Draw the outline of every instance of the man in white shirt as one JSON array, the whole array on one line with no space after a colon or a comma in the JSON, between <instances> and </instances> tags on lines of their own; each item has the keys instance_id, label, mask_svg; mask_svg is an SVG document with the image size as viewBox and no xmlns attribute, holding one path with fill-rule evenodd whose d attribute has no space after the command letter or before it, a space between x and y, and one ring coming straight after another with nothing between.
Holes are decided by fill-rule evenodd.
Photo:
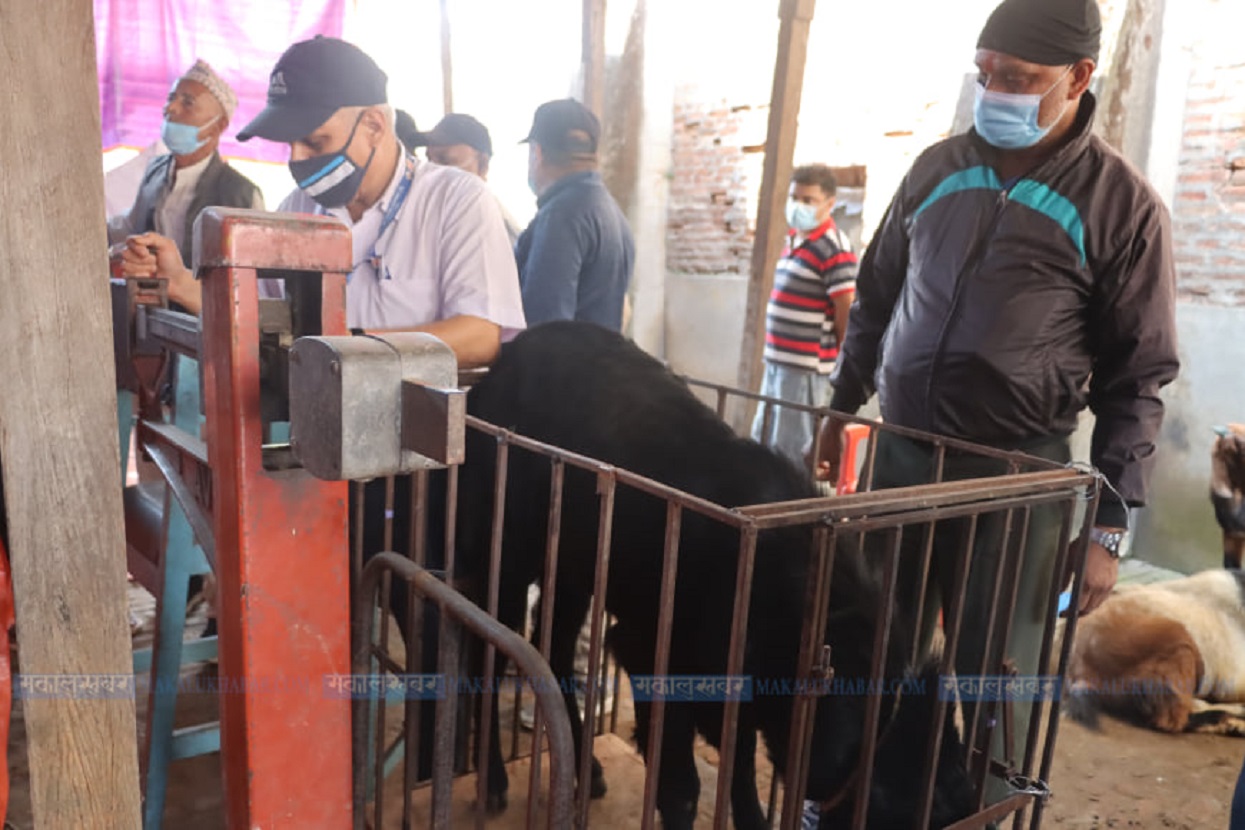
<instances>
[{"instance_id":1,"label":"man in white shirt","mask_svg":"<svg viewBox=\"0 0 1245 830\"><path fill-rule=\"evenodd\" d=\"M290 169L300 189L285 200L279 210L325 214L338 218L353 230L355 266L347 286L348 326L367 331L425 331L445 341L455 351L462 369L490 364L503 343L525 327L516 267L498 204L481 180L457 169L421 162L405 154L395 132L393 111L387 103L385 74L359 48L335 38L320 37L293 45L279 60L271 75L267 107L238 134L243 142L255 136L290 144Z\"/></svg>"},{"instance_id":2,"label":"man in white shirt","mask_svg":"<svg viewBox=\"0 0 1245 830\"><path fill-rule=\"evenodd\" d=\"M108 221L109 245L115 245L134 235L154 232L173 240L185 261L190 261L192 224L203 207L216 206L264 209L262 194L251 181L224 162L218 152L219 140L228 126L236 105L236 97L229 85L206 63L200 60L173 84L165 107L161 138L168 151L151 159L146 168L133 203L128 211L110 217Z\"/></svg>"}]
</instances>

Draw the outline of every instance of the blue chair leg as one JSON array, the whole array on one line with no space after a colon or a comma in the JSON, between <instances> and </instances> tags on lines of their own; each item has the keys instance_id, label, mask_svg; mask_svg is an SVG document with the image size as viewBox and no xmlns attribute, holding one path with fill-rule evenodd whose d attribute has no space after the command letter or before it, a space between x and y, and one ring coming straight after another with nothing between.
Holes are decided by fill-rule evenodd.
<instances>
[{"instance_id":1,"label":"blue chair leg","mask_svg":"<svg viewBox=\"0 0 1245 830\"><path fill-rule=\"evenodd\" d=\"M133 414L133 397L131 393L119 390L117 394L118 406L117 404L118 419L121 481L123 488L126 483L128 468L128 459L130 447L130 439L134 421Z\"/></svg>"},{"instance_id":2,"label":"blue chair leg","mask_svg":"<svg viewBox=\"0 0 1245 830\"><path fill-rule=\"evenodd\" d=\"M169 765L172 759L174 722L181 663L189 582L189 575L186 559L175 544L175 525L170 514L172 497L166 497L165 510L169 520L168 544L161 565L161 592L157 600L157 624L154 636L147 718L145 773L144 830L158 830L161 825L166 799Z\"/></svg>"},{"instance_id":3,"label":"blue chair leg","mask_svg":"<svg viewBox=\"0 0 1245 830\"><path fill-rule=\"evenodd\" d=\"M194 539L188 520L170 494L165 494L165 545L160 565L160 592L157 598L157 624L151 652L135 654L135 672L150 668L150 684L144 769L145 773L143 830L160 830L165 806L170 762L219 750L219 724L211 723L180 730L173 729L182 664L216 657L216 638L205 638L189 645L183 644L190 578L210 572L207 561ZM202 419L199 413L198 367L196 362L179 356L177 365L173 424L192 434L199 435Z\"/></svg>"}]
</instances>

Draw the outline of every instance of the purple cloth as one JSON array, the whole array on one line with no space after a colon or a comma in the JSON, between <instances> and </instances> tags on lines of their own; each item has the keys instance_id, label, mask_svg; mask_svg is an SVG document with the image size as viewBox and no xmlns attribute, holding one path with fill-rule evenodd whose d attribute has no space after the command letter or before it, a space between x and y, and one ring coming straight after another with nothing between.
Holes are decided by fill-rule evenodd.
<instances>
[{"instance_id":1,"label":"purple cloth","mask_svg":"<svg viewBox=\"0 0 1245 830\"><path fill-rule=\"evenodd\" d=\"M239 104L220 147L222 154L251 159L284 162L288 154L286 146L260 140L239 144L233 137L266 103L268 77L279 56L292 44L319 34L340 37L348 0L269 0L247 3L223 3L218 0L94 0L103 147L148 145L159 136L163 108L173 81L201 57L235 90Z\"/></svg>"}]
</instances>

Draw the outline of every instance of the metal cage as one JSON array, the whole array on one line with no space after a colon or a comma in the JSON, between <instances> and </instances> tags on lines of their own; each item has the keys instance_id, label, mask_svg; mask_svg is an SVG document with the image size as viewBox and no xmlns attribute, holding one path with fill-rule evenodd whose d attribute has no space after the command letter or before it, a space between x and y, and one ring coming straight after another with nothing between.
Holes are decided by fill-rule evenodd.
<instances>
[{"instance_id":1,"label":"metal cage","mask_svg":"<svg viewBox=\"0 0 1245 830\"><path fill-rule=\"evenodd\" d=\"M919 561L917 622L931 570L936 526L959 526L951 563L951 598L944 606L938 694L927 745L910 749L923 754L923 773L911 827L928 827L948 707L960 706L965 767L973 785L973 813L954 827L980 827L1015 813L1014 826L1039 826L1057 731L1058 679L1064 672L1076 617L1070 617L1055 677L1043 677L1037 694L1017 694L1037 678L1015 676L1006 649L1016 612L1033 510L1053 511L1058 517L1057 547L1050 553L1041 610L1043 631L1038 666L1051 664L1063 574L1073 573L1072 603L1078 601L1087 529L1097 505L1098 478L1083 469L834 413L869 431L856 493L787 503L727 506L713 503L620 468L518 435L469 416L468 427L495 442L493 506L490 515L459 517L459 469L416 473L406 482L370 483L384 521L365 520L365 484L352 485L356 507L351 540L357 579L355 674L394 674L432 668L424 632L432 616L416 607L421 593L454 614L431 626L440 629L436 672L466 670L456 637L467 622L486 653L476 707L437 705L434 758L415 772L423 713L408 700L400 736L386 742L375 737L384 727L385 694L360 699L356 717L356 808L367 802L376 827L395 821L381 803L385 776L405 760L403 793L433 786L432 812L421 817L404 797L402 822L428 818L436 827L483 819L488 790L487 736L493 695L501 694L493 674L493 650L505 649L528 684L535 675L530 653L497 631L499 575L506 515L507 469L515 452L547 462L550 482L538 652L548 662L563 508L570 486L592 486L599 511L590 624L589 677L584 693L584 735L616 734L627 695L605 649L607 582L616 500L626 490L660 500L666 513L654 677L667 674L681 536L685 516L694 515L731 529L738 536L727 677L742 676L758 537L779 528L804 527L812 533L811 563L786 759L786 782L763 767L761 779L768 778L767 821L783 828L799 828L816 701L833 657L824 654L820 634L832 609L827 607L836 548L846 543L867 551L881 584L873 631L868 689L883 687L883 655L894 636L891 608L896 604L901 560ZM561 805L571 797L574 776L566 777L565 711L558 712L547 689L538 689L532 737L520 736L520 709L529 691L515 681L509 695L510 738L507 763L525 759L530 769L526 824L576 827L593 825L588 786L575 790L572 818L562 819ZM989 580L984 640L976 686L954 671L966 621L963 597L979 532L994 538L1000 559ZM852 805L850 827L868 827L870 778L893 711L883 711L883 694L869 697L856 770L833 801ZM929 480L915 487L875 488L874 467L879 441L899 438L926 446L932 460ZM737 760L739 699L725 700L711 825L728 826L731 773ZM490 529L488 578L468 580L458 572L456 529L462 517ZM388 626L374 625L393 600L389 584L396 576L406 587L406 666L390 659ZM729 406L795 406L725 386L686 379L725 415ZM476 775L474 815L451 817L449 807L449 776ZM648 758L639 825L655 827L660 752ZM659 692L651 702L647 745L662 747L666 700ZM989 473L963 480L945 480L948 459L976 458ZM437 577L473 598L484 616L429 592ZM1021 753L1016 754L1012 710L1017 700L1033 705ZM537 801L544 739L555 771L544 810ZM387 552L399 548L411 563L388 553L363 570L367 534ZM986 781L993 776L1010 784L1007 797L987 804ZM966 707L963 689L979 695L983 683L995 685L994 697ZM579 781L588 781L592 741L575 762ZM612 677L618 689L607 714L601 693ZM995 732L1002 734L1006 758L990 757ZM821 420L832 415L827 409L799 407ZM921 646L915 632L909 632L914 658ZM474 752L467 752L467 732L475 734Z\"/></svg>"}]
</instances>

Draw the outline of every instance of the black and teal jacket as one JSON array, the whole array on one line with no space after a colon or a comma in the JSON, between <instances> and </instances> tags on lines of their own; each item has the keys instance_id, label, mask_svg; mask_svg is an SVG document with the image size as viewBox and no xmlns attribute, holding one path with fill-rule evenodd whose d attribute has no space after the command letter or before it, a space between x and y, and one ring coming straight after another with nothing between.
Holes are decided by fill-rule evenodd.
<instances>
[{"instance_id":1,"label":"black and teal jacket","mask_svg":"<svg viewBox=\"0 0 1245 830\"><path fill-rule=\"evenodd\" d=\"M972 131L927 148L906 175L860 265L856 297L835 375L832 407L853 413L877 390L884 421L997 447L1014 448L1036 439L1070 434L1087 403L1096 416L1091 460L1131 506L1143 504L1163 412L1158 390L1176 377L1175 288L1169 215L1155 192L1126 160L1090 131L1096 102L1085 94L1072 135L1054 155L1017 181L1001 182L990 163L995 150ZM1105 498L1098 521L1123 525L1123 507Z\"/></svg>"}]
</instances>

